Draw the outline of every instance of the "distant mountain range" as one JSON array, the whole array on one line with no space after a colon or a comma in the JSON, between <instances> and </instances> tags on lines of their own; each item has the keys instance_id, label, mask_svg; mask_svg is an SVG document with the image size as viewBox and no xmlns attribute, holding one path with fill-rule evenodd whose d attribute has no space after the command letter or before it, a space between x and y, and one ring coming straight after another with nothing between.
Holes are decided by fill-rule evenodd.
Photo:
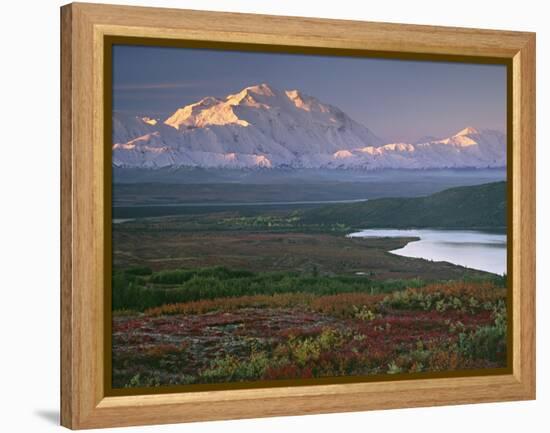
<instances>
[{"instance_id":1,"label":"distant mountain range","mask_svg":"<svg viewBox=\"0 0 550 433\"><path fill-rule=\"evenodd\" d=\"M370 170L377 169L486 168L504 167L506 163L506 138L502 132L468 127L450 137L441 139L430 137L411 143L386 143L368 128L352 119L339 108L322 102L297 90L281 91L261 83L222 98L208 97L179 109L166 119L130 116L115 112L113 116L113 166L121 168L145 168L149 169L191 167L216 168L299 168L352 169Z\"/></svg>"}]
</instances>

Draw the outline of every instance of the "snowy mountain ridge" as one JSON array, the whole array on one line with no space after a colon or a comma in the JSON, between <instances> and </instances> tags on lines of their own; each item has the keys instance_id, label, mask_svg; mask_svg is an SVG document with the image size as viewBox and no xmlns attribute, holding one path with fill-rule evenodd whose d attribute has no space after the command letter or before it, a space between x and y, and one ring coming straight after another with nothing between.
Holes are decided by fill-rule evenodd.
<instances>
[{"instance_id":1,"label":"snowy mountain ridge","mask_svg":"<svg viewBox=\"0 0 550 433\"><path fill-rule=\"evenodd\" d=\"M506 140L504 133L468 127L449 138L437 139L432 137L413 143L385 143L368 128L352 119L340 109L296 90L280 91L266 84L248 87L224 98L208 97L180 108L165 120L146 117L126 116L115 112L113 116L113 166L125 168L206 167L215 168L266 168L285 167L304 168L405 169L505 167L506 163Z\"/></svg>"}]
</instances>

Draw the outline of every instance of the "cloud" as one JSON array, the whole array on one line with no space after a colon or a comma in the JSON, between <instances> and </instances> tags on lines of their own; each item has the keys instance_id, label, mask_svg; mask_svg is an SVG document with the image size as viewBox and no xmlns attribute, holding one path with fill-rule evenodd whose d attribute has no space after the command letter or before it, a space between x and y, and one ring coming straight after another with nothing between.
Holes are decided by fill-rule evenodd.
<instances>
[{"instance_id":1,"label":"cloud","mask_svg":"<svg viewBox=\"0 0 550 433\"><path fill-rule=\"evenodd\" d=\"M137 91L160 90L183 89L192 89L207 85L212 83L205 81L180 81L178 82L168 82L146 83L118 84L113 87L115 91Z\"/></svg>"}]
</instances>

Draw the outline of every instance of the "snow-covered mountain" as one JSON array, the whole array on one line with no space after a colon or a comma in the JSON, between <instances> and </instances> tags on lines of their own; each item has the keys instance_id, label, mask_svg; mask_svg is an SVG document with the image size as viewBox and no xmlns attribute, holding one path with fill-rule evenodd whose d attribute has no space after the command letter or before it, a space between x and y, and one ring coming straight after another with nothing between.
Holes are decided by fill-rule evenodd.
<instances>
[{"instance_id":1,"label":"snow-covered mountain","mask_svg":"<svg viewBox=\"0 0 550 433\"><path fill-rule=\"evenodd\" d=\"M116 112L113 117L113 165L119 167L140 168L188 167L259 168L287 167L304 168L353 168L360 169L405 168L411 169L468 167L472 168L503 167L506 163L506 137L500 132L467 128L446 139L428 139L413 143L385 143L368 128L355 121L335 106L324 104L314 97L306 95L297 90L280 91L265 84L259 84L223 98L208 97L179 109L164 121L147 117L124 116Z\"/></svg>"}]
</instances>

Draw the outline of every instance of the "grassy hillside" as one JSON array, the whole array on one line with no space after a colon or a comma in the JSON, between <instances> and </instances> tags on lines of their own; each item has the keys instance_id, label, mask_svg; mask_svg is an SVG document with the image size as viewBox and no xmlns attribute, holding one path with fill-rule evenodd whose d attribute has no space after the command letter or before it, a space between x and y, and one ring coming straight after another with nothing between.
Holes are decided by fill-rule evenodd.
<instances>
[{"instance_id":1,"label":"grassy hillside","mask_svg":"<svg viewBox=\"0 0 550 433\"><path fill-rule=\"evenodd\" d=\"M506 226L507 191L505 182L497 182L473 186L451 188L425 197L407 198L387 198L375 199L364 202L345 204L330 205L315 209L304 211L302 221L309 224L332 224L339 223L354 227L367 228L418 228L427 227L450 228L501 228Z\"/></svg>"}]
</instances>

